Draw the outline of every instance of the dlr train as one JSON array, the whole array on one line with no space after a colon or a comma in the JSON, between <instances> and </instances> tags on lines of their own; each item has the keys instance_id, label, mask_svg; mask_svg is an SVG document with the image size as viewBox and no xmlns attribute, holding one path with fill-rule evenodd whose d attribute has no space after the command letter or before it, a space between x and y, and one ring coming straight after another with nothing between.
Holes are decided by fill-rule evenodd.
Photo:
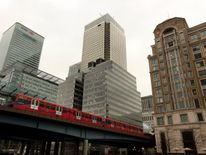
<instances>
[{"instance_id":1,"label":"dlr train","mask_svg":"<svg viewBox=\"0 0 206 155\"><path fill-rule=\"evenodd\" d=\"M9 103L4 105L5 106L22 111L24 111L31 112L43 117L45 116L55 118L61 119L65 121L76 123L85 126L108 130L115 132L122 133L134 136L141 137L144 135L143 130L141 126L136 126L108 118L104 118L100 116L84 112L71 108L60 105L53 103L51 103L41 99L29 96L22 94L17 94L14 99L14 102Z\"/></svg>"}]
</instances>

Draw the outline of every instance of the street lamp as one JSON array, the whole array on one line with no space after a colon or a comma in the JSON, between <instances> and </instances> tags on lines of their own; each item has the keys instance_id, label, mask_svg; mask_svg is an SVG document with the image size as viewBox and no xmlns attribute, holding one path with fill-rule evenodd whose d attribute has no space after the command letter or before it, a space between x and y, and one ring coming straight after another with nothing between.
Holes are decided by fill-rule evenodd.
<instances>
[{"instance_id":1,"label":"street lamp","mask_svg":"<svg viewBox=\"0 0 206 155\"><path fill-rule=\"evenodd\" d=\"M182 149L184 150L186 155L187 155L187 151L191 151L193 149L186 147Z\"/></svg>"},{"instance_id":2,"label":"street lamp","mask_svg":"<svg viewBox=\"0 0 206 155\"><path fill-rule=\"evenodd\" d=\"M176 155L178 150L179 152L180 148L176 147L175 147L171 149L174 150L176 153Z\"/></svg>"}]
</instances>

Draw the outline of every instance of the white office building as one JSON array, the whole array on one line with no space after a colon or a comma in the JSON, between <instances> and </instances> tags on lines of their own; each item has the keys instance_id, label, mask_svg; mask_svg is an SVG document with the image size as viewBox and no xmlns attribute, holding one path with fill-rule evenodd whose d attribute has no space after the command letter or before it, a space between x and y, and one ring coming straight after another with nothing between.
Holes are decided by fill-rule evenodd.
<instances>
[{"instance_id":1,"label":"white office building","mask_svg":"<svg viewBox=\"0 0 206 155\"><path fill-rule=\"evenodd\" d=\"M99 115L103 117L108 117L126 122L131 124L142 125L142 119L140 115L141 111L141 101L140 94L136 88L136 78L113 61L107 61L99 64L95 67L91 68L90 72L87 73L84 78L84 83L83 106L83 111Z\"/></svg>"}]
</instances>

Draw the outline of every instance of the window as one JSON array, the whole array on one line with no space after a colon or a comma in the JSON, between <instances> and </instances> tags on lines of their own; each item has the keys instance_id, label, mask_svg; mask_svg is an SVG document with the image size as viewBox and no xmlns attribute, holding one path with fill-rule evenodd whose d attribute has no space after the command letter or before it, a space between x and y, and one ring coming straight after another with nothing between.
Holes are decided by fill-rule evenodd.
<instances>
[{"instance_id":1,"label":"window","mask_svg":"<svg viewBox=\"0 0 206 155\"><path fill-rule=\"evenodd\" d=\"M196 89L192 89L192 91L193 95L197 95L197 93Z\"/></svg>"},{"instance_id":2,"label":"window","mask_svg":"<svg viewBox=\"0 0 206 155\"><path fill-rule=\"evenodd\" d=\"M198 122L199 121L204 121L202 113L197 113Z\"/></svg>"},{"instance_id":3,"label":"window","mask_svg":"<svg viewBox=\"0 0 206 155\"><path fill-rule=\"evenodd\" d=\"M195 52L200 50L200 46L198 45L196 45L192 47L194 53Z\"/></svg>"},{"instance_id":4,"label":"window","mask_svg":"<svg viewBox=\"0 0 206 155\"><path fill-rule=\"evenodd\" d=\"M163 87L163 91L165 92L169 91L169 87L168 86L164 86L166 87Z\"/></svg>"},{"instance_id":5,"label":"window","mask_svg":"<svg viewBox=\"0 0 206 155\"><path fill-rule=\"evenodd\" d=\"M162 93L161 89L156 89L155 92L156 96L161 96L162 94Z\"/></svg>"},{"instance_id":6,"label":"window","mask_svg":"<svg viewBox=\"0 0 206 155\"><path fill-rule=\"evenodd\" d=\"M163 102L163 98L161 97L157 97L157 103L162 103Z\"/></svg>"},{"instance_id":7,"label":"window","mask_svg":"<svg viewBox=\"0 0 206 155\"><path fill-rule=\"evenodd\" d=\"M202 89L204 97L205 95L206 97L206 89Z\"/></svg>"},{"instance_id":8,"label":"window","mask_svg":"<svg viewBox=\"0 0 206 155\"><path fill-rule=\"evenodd\" d=\"M172 47L173 46L173 42L168 42L168 47Z\"/></svg>"},{"instance_id":9,"label":"window","mask_svg":"<svg viewBox=\"0 0 206 155\"><path fill-rule=\"evenodd\" d=\"M168 124L173 124L172 116L170 115L171 116L167 116L168 120Z\"/></svg>"},{"instance_id":10,"label":"window","mask_svg":"<svg viewBox=\"0 0 206 155\"><path fill-rule=\"evenodd\" d=\"M196 64L196 66L197 68L205 66L204 65L204 61L202 59L201 61L197 61Z\"/></svg>"},{"instance_id":11,"label":"window","mask_svg":"<svg viewBox=\"0 0 206 155\"><path fill-rule=\"evenodd\" d=\"M172 66L177 65L177 63L176 59L172 59L171 62Z\"/></svg>"},{"instance_id":12,"label":"window","mask_svg":"<svg viewBox=\"0 0 206 155\"><path fill-rule=\"evenodd\" d=\"M200 70L202 71L198 71L199 76L202 77L206 76L206 70Z\"/></svg>"},{"instance_id":13,"label":"window","mask_svg":"<svg viewBox=\"0 0 206 155\"><path fill-rule=\"evenodd\" d=\"M160 38L156 38L156 42L160 42Z\"/></svg>"},{"instance_id":14,"label":"window","mask_svg":"<svg viewBox=\"0 0 206 155\"><path fill-rule=\"evenodd\" d=\"M198 54L194 54L195 59L199 59L203 57L202 56L201 53L196 53Z\"/></svg>"},{"instance_id":15,"label":"window","mask_svg":"<svg viewBox=\"0 0 206 155\"><path fill-rule=\"evenodd\" d=\"M166 104L166 109L167 111L171 111L172 109L170 104L168 104L170 103Z\"/></svg>"},{"instance_id":16,"label":"window","mask_svg":"<svg viewBox=\"0 0 206 155\"><path fill-rule=\"evenodd\" d=\"M202 79L204 80L199 80L201 81L201 85L204 86L206 86L206 79Z\"/></svg>"},{"instance_id":17,"label":"window","mask_svg":"<svg viewBox=\"0 0 206 155\"><path fill-rule=\"evenodd\" d=\"M162 61L163 61L164 58L162 54L160 55L159 56L159 60Z\"/></svg>"},{"instance_id":18,"label":"window","mask_svg":"<svg viewBox=\"0 0 206 155\"><path fill-rule=\"evenodd\" d=\"M153 73L153 80L156 81L160 78L159 77L158 73Z\"/></svg>"},{"instance_id":19,"label":"window","mask_svg":"<svg viewBox=\"0 0 206 155\"><path fill-rule=\"evenodd\" d=\"M170 97L167 93L164 97L165 102L166 102L170 101Z\"/></svg>"},{"instance_id":20,"label":"window","mask_svg":"<svg viewBox=\"0 0 206 155\"><path fill-rule=\"evenodd\" d=\"M202 37L206 36L206 30L201 32L200 33L201 37Z\"/></svg>"},{"instance_id":21,"label":"window","mask_svg":"<svg viewBox=\"0 0 206 155\"><path fill-rule=\"evenodd\" d=\"M197 39L197 35L195 34L191 36L191 39L192 41Z\"/></svg>"},{"instance_id":22,"label":"window","mask_svg":"<svg viewBox=\"0 0 206 155\"><path fill-rule=\"evenodd\" d=\"M188 115L186 114L180 114L180 119L182 123L188 122Z\"/></svg>"},{"instance_id":23,"label":"window","mask_svg":"<svg viewBox=\"0 0 206 155\"><path fill-rule=\"evenodd\" d=\"M157 125L164 125L164 117L157 117Z\"/></svg>"},{"instance_id":24,"label":"window","mask_svg":"<svg viewBox=\"0 0 206 155\"><path fill-rule=\"evenodd\" d=\"M161 86L161 85L160 81L155 81L154 83L155 87L157 87Z\"/></svg>"},{"instance_id":25,"label":"window","mask_svg":"<svg viewBox=\"0 0 206 155\"><path fill-rule=\"evenodd\" d=\"M165 85L167 83L167 79L165 78L162 79L162 80Z\"/></svg>"},{"instance_id":26,"label":"window","mask_svg":"<svg viewBox=\"0 0 206 155\"><path fill-rule=\"evenodd\" d=\"M180 91L176 93L177 97L178 98L182 98L183 94L183 93L184 92Z\"/></svg>"},{"instance_id":27,"label":"window","mask_svg":"<svg viewBox=\"0 0 206 155\"><path fill-rule=\"evenodd\" d=\"M158 52L161 53L162 52L162 48L158 48Z\"/></svg>"},{"instance_id":28,"label":"window","mask_svg":"<svg viewBox=\"0 0 206 155\"><path fill-rule=\"evenodd\" d=\"M199 100L197 99L198 98L194 99L195 106L196 108L200 108Z\"/></svg>"},{"instance_id":29,"label":"window","mask_svg":"<svg viewBox=\"0 0 206 155\"><path fill-rule=\"evenodd\" d=\"M193 76L192 71L188 71L187 74L188 77L192 77Z\"/></svg>"},{"instance_id":30,"label":"window","mask_svg":"<svg viewBox=\"0 0 206 155\"><path fill-rule=\"evenodd\" d=\"M156 111L157 113L161 113L165 112L165 110L164 105L160 105L156 107Z\"/></svg>"},{"instance_id":31,"label":"window","mask_svg":"<svg viewBox=\"0 0 206 155\"><path fill-rule=\"evenodd\" d=\"M177 90L181 89L182 85L182 83L175 83L175 87Z\"/></svg>"},{"instance_id":32,"label":"window","mask_svg":"<svg viewBox=\"0 0 206 155\"><path fill-rule=\"evenodd\" d=\"M194 80L190 80L190 84L191 86L195 86L195 81Z\"/></svg>"},{"instance_id":33,"label":"window","mask_svg":"<svg viewBox=\"0 0 206 155\"><path fill-rule=\"evenodd\" d=\"M153 65L157 65L158 63L157 59L151 59L151 64Z\"/></svg>"},{"instance_id":34,"label":"window","mask_svg":"<svg viewBox=\"0 0 206 155\"><path fill-rule=\"evenodd\" d=\"M158 70L158 66L153 66L152 69L154 71Z\"/></svg>"},{"instance_id":35,"label":"window","mask_svg":"<svg viewBox=\"0 0 206 155\"><path fill-rule=\"evenodd\" d=\"M203 42L203 45L205 49L206 47L206 42Z\"/></svg>"}]
</instances>

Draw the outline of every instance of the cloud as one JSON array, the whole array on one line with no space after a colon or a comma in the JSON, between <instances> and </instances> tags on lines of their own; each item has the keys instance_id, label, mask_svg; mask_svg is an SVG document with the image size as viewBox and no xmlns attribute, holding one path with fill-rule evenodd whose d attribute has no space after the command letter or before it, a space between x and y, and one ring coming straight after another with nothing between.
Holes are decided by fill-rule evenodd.
<instances>
[{"instance_id":1,"label":"cloud","mask_svg":"<svg viewBox=\"0 0 206 155\"><path fill-rule=\"evenodd\" d=\"M167 0L98 0L58 0L60 1L52 0L1 0L0 3L0 21L1 19L0 30L1 34L15 22L18 21L45 37L45 41L41 57L40 68L41 69L54 75L61 78L65 78L68 72L69 66L81 60L84 26L97 18L102 14L108 13L124 28L127 41L127 53L128 71L137 78L137 89L141 92L142 96L151 94L151 90L147 56L152 52L150 45L154 44L154 38L153 31L156 25L171 17L184 17L187 21L190 27L206 21L205 10L206 1L202 0L195 1L193 0L175 0L171 1Z\"/></svg>"}]
</instances>

